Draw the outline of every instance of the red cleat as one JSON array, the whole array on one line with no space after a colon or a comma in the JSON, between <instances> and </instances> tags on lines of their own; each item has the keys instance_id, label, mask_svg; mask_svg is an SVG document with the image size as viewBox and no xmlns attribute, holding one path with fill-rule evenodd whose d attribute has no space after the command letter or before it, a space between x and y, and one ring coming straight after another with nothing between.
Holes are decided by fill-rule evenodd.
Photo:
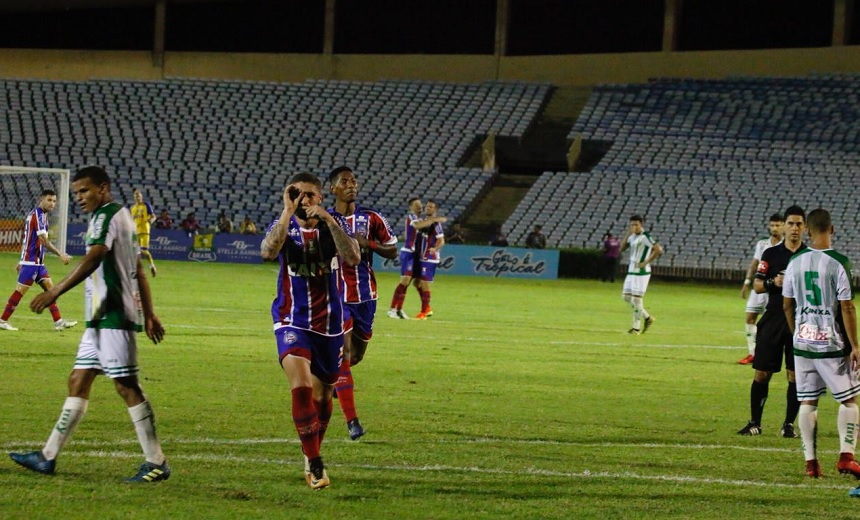
<instances>
[{"instance_id":1,"label":"red cleat","mask_svg":"<svg viewBox=\"0 0 860 520\"><path fill-rule=\"evenodd\" d=\"M810 477L815 478L819 478L824 477L820 467L818 459L806 460L806 474Z\"/></svg>"},{"instance_id":2,"label":"red cleat","mask_svg":"<svg viewBox=\"0 0 860 520\"><path fill-rule=\"evenodd\" d=\"M737 362L740 364L745 365L751 364L754 360L754 356L752 355L748 355Z\"/></svg>"},{"instance_id":3,"label":"red cleat","mask_svg":"<svg viewBox=\"0 0 860 520\"><path fill-rule=\"evenodd\" d=\"M855 478L860 479L860 464L854 459L854 455L850 453L844 452L840 454L840 458L837 467L840 474L852 474Z\"/></svg>"}]
</instances>

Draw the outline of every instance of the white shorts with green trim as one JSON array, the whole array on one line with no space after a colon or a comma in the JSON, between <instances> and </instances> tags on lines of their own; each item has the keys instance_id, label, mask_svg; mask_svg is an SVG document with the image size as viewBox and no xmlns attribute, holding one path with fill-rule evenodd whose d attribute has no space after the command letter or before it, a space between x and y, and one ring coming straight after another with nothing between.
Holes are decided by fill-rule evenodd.
<instances>
[{"instance_id":1,"label":"white shorts with green trim","mask_svg":"<svg viewBox=\"0 0 860 520\"><path fill-rule=\"evenodd\" d=\"M860 394L860 380L857 372L850 369L850 361L848 357L826 358L812 359L795 355L796 394L799 401L814 400L826 393L826 389L829 389L834 399L841 402L853 396Z\"/></svg>"},{"instance_id":2,"label":"white shorts with green trim","mask_svg":"<svg viewBox=\"0 0 860 520\"><path fill-rule=\"evenodd\" d=\"M748 313L762 314L764 312L768 302L768 293L757 293L751 289L746 305L745 311Z\"/></svg>"},{"instance_id":3,"label":"white shorts with green trim","mask_svg":"<svg viewBox=\"0 0 860 520\"><path fill-rule=\"evenodd\" d=\"M87 328L82 336L73 369L92 369L100 371L110 378L118 378L136 376L139 370L137 356L136 335L134 331L115 329L101 329Z\"/></svg>"},{"instance_id":4,"label":"white shorts with green trim","mask_svg":"<svg viewBox=\"0 0 860 520\"><path fill-rule=\"evenodd\" d=\"M650 273L648 274L640 275L628 274L624 279L622 294L631 294L635 296L644 296L646 292L651 277Z\"/></svg>"}]
</instances>

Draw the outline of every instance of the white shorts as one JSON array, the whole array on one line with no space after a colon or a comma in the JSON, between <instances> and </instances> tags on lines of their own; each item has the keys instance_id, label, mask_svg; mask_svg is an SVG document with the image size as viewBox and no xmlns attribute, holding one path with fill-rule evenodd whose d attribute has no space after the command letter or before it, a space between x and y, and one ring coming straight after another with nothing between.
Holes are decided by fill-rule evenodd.
<instances>
[{"instance_id":1,"label":"white shorts","mask_svg":"<svg viewBox=\"0 0 860 520\"><path fill-rule=\"evenodd\" d=\"M751 290L746 305L746 312L749 313L761 314L764 312L768 302L768 293L757 293L753 290Z\"/></svg>"},{"instance_id":2,"label":"white shorts","mask_svg":"<svg viewBox=\"0 0 860 520\"><path fill-rule=\"evenodd\" d=\"M89 369L100 370L108 377L113 379L138 375L138 366L136 342L136 333L132 331L116 329L101 329L87 328L82 336L73 369Z\"/></svg>"},{"instance_id":3,"label":"white shorts","mask_svg":"<svg viewBox=\"0 0 860 520\"><path fill-rule=\"evenodd\" d=\"M650 274L644 275L628 275L625 278L622 291L623 294L630 294L641 297L645 295L651 276Z\"/></svg>"},{"instance_id":4,"label":"white shorts","mask_svg":"<svg viewBox=\"0 0 860 520\"><path fill-rule=\"evenodd\" d=\"M842 402L853 396L860 394L860 375L850 369L849 357L812 359L794 355L797 395L798 401L813 400L825 394L828 388L836 401Z\"/></svg>"}]
</instances>

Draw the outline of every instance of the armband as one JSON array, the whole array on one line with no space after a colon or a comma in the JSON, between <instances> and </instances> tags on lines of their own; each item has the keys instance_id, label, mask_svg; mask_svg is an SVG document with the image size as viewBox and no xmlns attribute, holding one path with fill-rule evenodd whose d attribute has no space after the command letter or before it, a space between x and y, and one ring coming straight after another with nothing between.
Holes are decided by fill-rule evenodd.
<instances>
[{"instance_id":1,"label":"armband","mask_svg":"<svg viewBox=\"0 0 860 520\"><path fill-rule=\"evenodd\" d=\"M751 279L747 278L748 279L745 279L743 284L746 286L750 286L752 283Z\"/></svg>"},{"instance_id":2,"label":"armband","mask_svg":"<svg viewBox=\"0 0 860 520\"><path fill-rule=\"evenodd\" d=\"M764 282L765 289L769 291L771 290L774 284L774 279L772 278L767 278Z\"/></svg>"}]
</instances>

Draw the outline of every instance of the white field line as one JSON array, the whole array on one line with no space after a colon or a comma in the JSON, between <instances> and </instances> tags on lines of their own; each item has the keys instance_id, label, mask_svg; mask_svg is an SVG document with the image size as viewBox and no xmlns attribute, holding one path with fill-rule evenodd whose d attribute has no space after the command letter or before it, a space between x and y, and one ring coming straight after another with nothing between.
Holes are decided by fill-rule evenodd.
<instances>
[{"instance_id":1,"label":"white field line","mask_svg":"<svg viewBox=\"0 0 860 520\"><path fill-rule=\"evenodd\" d=\"M442 439L400 441L388 439L363 440L359 443L344 439L332 439L326 438L325 444L364 444L455 445L489 444L565 446L589 448L628 448L651 449L692 450L732 450L769 453L798 453L797 447L783 448L712 444L648 443L588 442L528 439L486 438L471 438L450 440ZM175 445L247 446L273 444L300 444L297 438L218 439L214 438L167 438L161 439L164 446ZM92 448L106 448L114 446L137 445L138 441L132 438L109 441L72 440L70 446L76 446ZM0 449L5 450L19 448L23 446L40 446L42 441L8 441L0 444ZM830 453L826 450L819 450L820 453Z\"/></svg>"},{"instance_id":2,"label":"white field line","mask_svg":"<svg viewBox=\"0 0 860 520\"><path fill-rule=\"evenodd\" d=\"M814 486L809 483L786 483L674 475L646 475L627 471L618 473L600 471L594 472L587 469L580 472L571 472L550 470L528 467L516 470L508 470L496 468L486 468L471 466L465 467L442 465L426 465L422 466L404 465L340 464L327 464L331 468L353 468L376 471L431 472L456 472L495 475L521 476L522 474L546 477L559 477L575 479L619 479L666 482L700 485L723 485L741 487L761 487L791 489L824 489L845 490L847 486L834 483L821 485L818 481ZM195 454L183 455L172 454L170 461L228 462L246 464L287 465L299 467L302 463L298 460L228 456L211 454ZM141 452L99 451L77 452L71 451L63 455L81 458L108 458L141 459Z\"/></svg>"}]
</instances>

